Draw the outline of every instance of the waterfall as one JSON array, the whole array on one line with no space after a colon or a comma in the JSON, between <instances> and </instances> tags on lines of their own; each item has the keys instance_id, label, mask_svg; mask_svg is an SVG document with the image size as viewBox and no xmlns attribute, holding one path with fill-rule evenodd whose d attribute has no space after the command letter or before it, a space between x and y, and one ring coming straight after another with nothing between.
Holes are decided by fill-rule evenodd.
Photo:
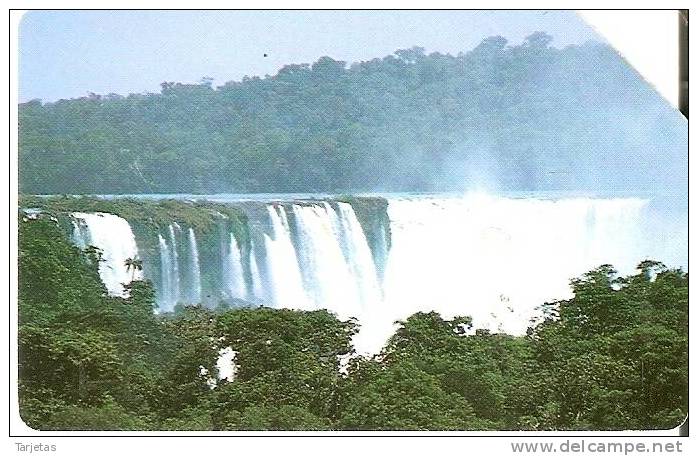
<instances>
[{"instance_id":1,"label":"waterfall","mask_svg":"<svg viewBox=\"0 0 698 456\"><path fill-rule=\"evenodd\" d=\"M249 245L238 239L227 222L220 222L218 233L197 234L189 227L186 240L181 227L173 222L158 234L160 275L157 281L157 257L144 260L144 274L155 283L160 310L171 311L182 299L196 304L206 297L243 300L265 305L306 310L327 309L342 318L357 317L362 327L354 342L358 352L376 352L394 330L394 322L419 311L437 311L447 318L462 314L472 316L475 327L516 334L523 334L542 303L571 297L570 280L604 263L611 264L623 274L633 273L636 264L648 257L665 261L671 267L685 266L686 218L667 220L674 213L665 208L653 213L647 200L628 198L515 198L472 193L458 196L419 196L390 198L379 222L371 219L365 233L366 211L359 218L352 204L330 200L290 200L286 202L246 201L242 207L251 223ZM100 276L111 294L123 294L121 285L132 279L123 262L128 258L137 258L138 251L129 223L113 214L73 214L72 241L82 248L92 244L104 251L104 262L99 265Z\"/></svg>"},{"instance_id":2,"label":"waterfall","mask_svg":"<svg viewBox=\"0 0 698 456\"><path fill-rule=\"evenodd\" d=\"M190 227L188 231L189 247L189 262L190 292L189 302L192 304L197 304L201 302L201 276L199 255L196 237L193 229Z\"/></svg>"},{"instance_id":3,"label":"waterfall","mask_svg":"<svg viewBox=\"0 0 698 456\"><path fill-rule=\"evenodd\" d=\"M260 301L264 299L265 295L263 289L263 285L256 252L254 241L251 241L249 256L251 283L251 290L248 298L253 301Z\"/></svg>"},{"instance_id":4,"label":"waterfall","mask_svg":"<svg viewBox=\"0 0 698 456\"><path fill-rule=\"evenodd\" d=\"M131 282L132 277L139 280L142 276L141 271L128 271L125 263L128 258L134 259L138 257L138 250L134 235L128 222L122 218L108 213L82 213L76 212L71 215L77 222L77 230L80 234L76 235L74 230L73 241L81 242L84 246L88 242L102 251L102 260L98 267L100 276L110 295L117 296L127 296L123 286Z\"/></svg>"},{"instance_id":5,"label":"waterfall","mask_svg":"<svg viewBox=\"0 0 698 456\"><path fill-rule=\"evenodd\" d=\"M344 318L361 313L361 293L352 269L342 248L342 240L343 234L339 232L342 227L334 210L329 204L304 206L294 204L292 208L298 232L298 244L299 258L306 288L312 299L316 308L325 308L328 301L333 303L332 309ZM348 235L345 239L348 245ZM347 245L347 249L352 247Z\"/></svg>"},{"instance_id":6,"label":"waterfall","mask_svg":"<svg viewBox=\"0 0 698 456\"><path fill-rule=\"evenodd\" d=\"M158 288L159 294L158 300L160 309L164 311L171 311L174 306L172 294L171 277L172 260L171 259L170 250L164 237L160 234L158 234L159 244L161 273L160 278L160 287Z\"/></svg>"},{"instance_id":7,"label":"waterfall","mask_svg":"<svg viewBox=\"0 0 698 456\"><path fill-rule=\"evenodd\" d=\"M241 299L247 299L247 291L240 248L234 234L230 232L227 257L227 267L223 269L227 272L227 277L225 279L227 291L230 297Z\"/></svg>"},{"instance_id":8,"label":"waterfall","mask_svg":"<svg viewBox=\"0 0 698 456\"><path fill-rule=\"evenodd\" d=\"M170 283L171 289L170 295L172 300L173 305L179 302L181 294L181 285L179 269L179 256L175 228L178 232L182 232L178 224L173 223L168 226L169 237L170 255L171 265L170 267L171 279Z\"/></svg>"},{"instance_id":9,"label":"waterfall","mask_svg":"<svg viewBox=\"0 0 698 456\"><path fill-rule=\"evenodd\" d=\"M158 290L158 306L163 311L172 311L176 305L182 300L180 268L180 260L178 251L177 234L181 232L181 228L177 223L173 223L168 226L166 237L158 232L158 239L160 255L160 284ZM198 250L196 253L198 270ZM193 268L190 273L194 274Z\"/></svg>"},{"instance_id":10,"label":"waterfall","mask_svg":"<svg viewBox=\"0 0 698 456\"><path fill-rule=\"evenodd\" d=\"M269 276L270 291L273 304L282 307L301 309L312 308L303 288L302 278L295 249L291 239L291 234L286 213L284 207L280 205L268 205L267 211L272 227L272 236L264 234L264 246L266 251L267 269Z\"/></svg>"},{"instance_id":11,"label":"waterfall","mask_svg":"<svg viewBox=\"0 0 698 456\"><path fill-rule=\"evenodd\" d=\"M368 243L366 236L351 205L341 202L337 204L339 210L340 232L346 243L347 258L353 276L356 280L362 304L364 308L378 305L382 297L377 271ZM385 234L381 230L383 241Z\"/></svg>"},{"instance_id":12,"label":"waterfall","mask_svg":"<svg viewBox=\"0 0 698 456\"><path fill-rule=\"evenodd\" d=\"M71 223L73 228L72 233L72 241L79 249L83 250L90 245L89 232L84 220L80 219L71 218Z\"/></svg>"},{"instance_id":13,"label":"waterfall","mask_svg":"<svg viewBox=\"0 0 698 456\"><path fill-rule=\"evenodd\" d=\"M621 270L630 272L641 258L637 251L641 242L637 228L645 201L633 199L617 200L570 199L554 200L504 198L474 194L461 198L440 199L436 198L389 200L389 214L391 221L392 245L385 276L385 309L395 317L405 317L417 311L437 310L446 315L472 315L475 326L522 334L535 312L535 307L545 302L570 296L569 280L603 263L612 263Z\"/></svg>"}]
</instances>

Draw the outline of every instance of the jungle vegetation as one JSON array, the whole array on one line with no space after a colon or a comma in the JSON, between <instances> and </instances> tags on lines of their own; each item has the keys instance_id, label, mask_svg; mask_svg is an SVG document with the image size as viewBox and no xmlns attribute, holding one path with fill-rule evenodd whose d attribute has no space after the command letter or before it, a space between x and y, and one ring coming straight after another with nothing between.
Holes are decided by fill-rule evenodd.
<instances>
[{"instance_id":1,"label":"jungle vegetation","mask_svg":"<svg viewBox=\"0 0 698 456\"><path fill-rule=\"evenodd\" d=\"M552 37L539 31L513 46L500 36L486 38L473 49L456 55L429 53L419 47L398 50L392 55L352 64L325 56L310 64L288 64L272 76L254 76L216 86L206 77L198 83L162 82L160 93L108 94L44 103L37 99L19 105L20 192L31 194L227 193L268 192L312 192L349 193L383 191L436 191L484 188L488 190L673 191L685 195L687 126L684 120L609 46L595 41L559 49L551 46Z\"/></svg>"},{"instance_id":2,"label":"jungle vegetation","mask_svg":"<svg viewBox=\"0 0 698 456\"><path fill-rule=\"evenodd\" d=\"M326 310L300 311L266 308L209 309L187 305L170 314L154 314L155 299L152 285L146 281L131 282L129 298L108 296L97 272L98 252L80 249L71 244L55 219L46 214L19 218L19 394L21 418L32 428L47 430L555 430L663 429L678 426L687 415L688 274L653 261L642 261L636 274L622 277L606 264L572 280L574 298L542 304L544 319L533 323L524 337L473 330L468 315L446 320L437 313L416 313L400 323L380 353L370 357L353 356L352 337L360 327L354 319L342 321ZM216 380L219 349L234 349L236 370L232 380Z\"/></svg>"}]
</instances>

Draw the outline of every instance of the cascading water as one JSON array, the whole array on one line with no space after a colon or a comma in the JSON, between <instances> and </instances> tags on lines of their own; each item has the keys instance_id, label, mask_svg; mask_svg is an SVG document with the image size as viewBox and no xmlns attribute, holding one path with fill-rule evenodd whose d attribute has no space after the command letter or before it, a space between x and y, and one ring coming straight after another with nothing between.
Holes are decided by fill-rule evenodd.
<instances>
[{"instance_id":1,"label":"cascading water","mask_svg":"<svg viewBox=\"0 0 698 456\"><path fill-rule=\"evenodd\" d=\"M226 287L230 297L240 299L246 299L248 295L243 266L242 257L239 245L234 234L230 232L229 239L228 252L226 256L228 263L224 269L226 272Z\"/></svg>"},{"instance_id":2,"label":"cascading water","mask_svg":"<svg viewBox=\"0 0 698 456\"><path fill-rule=\"evenodd\" d=\"M160 282L158 288L158 306L161 311L172 311L177 304L182 301L182 278L180 274L180 259L178 250L177 235L181 233L181 227L175 223L168 225L166 236L158 233L158 240L160 256ZM194 274L194 270L189 273Z\"/></svg>"},{"instance_id":3,"label":"cascading water","mask_svg":"<svg viewBox=\"0 0 698 456\"><path fill-rule=\"evenodd\" d=\"M267 209L272 228L272 236L264 234L264 244L266 252L267 266L269 277L268 282L270 286L273 304L278 306L299 309L307 309L312 308L303 288L303 283L295 248L292 242L290 229L284 207L280 205L269 205Z\"/></svg>"},{"instance_id":4,"label":"cascading water","mask_svg":"<svg viewBox=\"0 0 698 456\"><path fill-rule=\"evenodd\" d=\"M127 294L122 285L130 283L132 279L140 279L142 275L141 271L127 270L126 259L138 259L138 250L134 235L128 222L122 218L108 213L82 213L76 212L71 215L76 222L73 226L77 229L77 234L74 230L73 238L78 244L82 243L83 247L89 244L100 249L102 253L102 260L99 264L99 274L109 293L115 296L126 296Z\"/></svg>"},{"instance_id":5,"label":"cascading water","mask_svg":"<svg viewBox=\"0 0 698 456\"><path fill-rule=\"evenodd\" d=\"M333 303L333 309L342 319L362 314L365 308L380 302L376 271L366 238L350 205L338 202L339 215L329 203L307 205L293 205L292 209L297 230L297 250L305 287L312 299L315 308L323 308L328 301Z\"/></svg>"},{"instance_id":6,"label":"cascading water","mask_svg":"<svg viewBox=\"0 0 698 456\"><path fill-rule=\"evenodd\" d=\"M84 220L72 218L71 223L73 228L72 235L72 241L78 248L83 249L90 245L89 232Z\"/></svg>"},{"instance_id":7,"label":"cascading water","mask_svg":"<svg viewBox=\"0 0 698 456\"><path fill-rule=\"evenodd\" d=\"M257 258L256 245L252 240L250 246L249 258L251 282L251 290L249 298L253 301L262 300L264 297L263 284L258 262Z\"/></svg>"},{"instance_id":8,"label":"cascading water","mask_svg":"<svg viewBox=\"0 0 698 456\"><path fill-rule=\"evenodd\" d=\"M193 228L190 227L188 231L189 249L189 265L190 289L189 302L192 303L197 304L201 302L201 296L202 292L201 285L201 275L199 255L196 237Z\"/></svg>"},{"instance_id":9,"label":"cascading water","mask_svg":"<svg viewBox=\"0 0 698 456\"><path fill-rule=\"evenodd\" d=\"M437 310L446 316L471 315L476 327L517 334L522 333L535 313L535 307L547 301L570 296L569 280L601 264L611 262L621 270L630 271L642 257L639 231L640 213L647 202L635 199L613 200L573 199L553 200L500 198L480 194L472 194L462 198L397 199L389 201L389 214L391 221L392 247L386 269L384 311L392 317L403 318L417 311Z\"/></svg>"},{"instance_id":10,"label":"cascading water","mask_svg":"<svg viewBox=\"0 0 698 456\"><path fill-rule=\"evenodd\" d=\"M164 311L171 311L174 306L174 299L172 295L173 288L171 283L172 279L171 275L172 261L170 253L170 249L164 237L160 234L158 234L160 257L160 283L158 288L159 294L158 300L160 309Z\"/></svg>"},{"instance_id":11,"label":"cascading water","mask_svg":"<svg viewBox=\"0 0 698 456\"><path fill-rule=\"evenodd\" d=\"M445 317L472 315L476 327L517 334L523 333L543 302L570 297L569 280L607 262L624 274L631 273L638 262L649 257L664 261L671 266L686 266L685 258L675 244L686 245L685 223L664 221L665 215L650 214L647 200L571 198L557 199L496 197L484 194L468 194L456 197L419 196L388 199L387 212L367 232L361 221L372 213L363 212L360 220L352 204L329 200L244 203L251 223L243 229L231 229L232 220L221 216L218 232L198 240L192 228L188 228L188 244L179 225L173 222L158 234L160 270L159 280L155 280L160 310L170 311L182 300L215 307L222 299L232 305L261 305L309 310L326 308L342 318L357 317L362 328L354 342L358 352L377 352L394 329L393 323L418 311L437 311ZM138 254L128 222L110 214L74 214L73 242L84 246L92 244L105 250L105 263L100 266L100 275L113 295L121 291L121 284L130 280L123 261ZM243 245L234 232L249 232L249 242ZM156 272L144 267L146 276L152 279ZM657 242L674 236L676 242ZM201 258L198 250L203 244L205 252Z\"/></svg>"},{"instance_id":12,"label":"cascading water","mask_svg":"<svg viewBox=\"0 0 698 456\"><path fill-rule=\"evenodd\" d=\"M171 262L170 267L170 272L171 276L170 285L172 287L170 295L173 303L179 302L181 289L181 284L179 268L179 258L177 238L177 233L181 232L181 229L177 223L171 223L168 228L169 236L170 258Z\"/></svg>"},{"instance_id":13,"label":"cascading water","mask_svg":"<svg viewBox=\"0 0 698 456\"><path fill-rule=\"evenodd\" d=\"M306 288L312 295L312 300L315 308L321 308L325 302L334 302L333 309L343 318L359 313L361 309L359 296L352 276L342 251L333 220L334 211L328 205L318 206L303 206L293 205L293 211L298 229L298 246L300 262Z\"/></svg>"},{"instance_id":14,"label":"cascading water","mask_svg":"<svg viewBox=\"0 0 698 456\"><path fill-rule=\"evenodd\" d=\"M344 241L347 260L352 274L357 284L360 297L364 309L370 308L380 303L382 296L376 267L364 232L351 205L343 202L337 203L339 214L339 231ZM378 249L386 247L379 245ZM385 235L382 229L380 234Z\"/></svg>"},{"instance_id":15,"label":"cascading water","mask_svg":"<svg viewBox=\"0 0 698 456\"><path fill-rule=\"evenodd\" d=\"M202 284L200 259L197 239L193 228L188 228L186 238L184 239L182 226L174 222L167 226L166 235L158 234L158 240L160 256L160 281L157 286L158 292L158 303L161 311L172 311L177 303L198 304L202 302ZM178 244L178 237L182 240Z\"/></svg>"}]
</instances>

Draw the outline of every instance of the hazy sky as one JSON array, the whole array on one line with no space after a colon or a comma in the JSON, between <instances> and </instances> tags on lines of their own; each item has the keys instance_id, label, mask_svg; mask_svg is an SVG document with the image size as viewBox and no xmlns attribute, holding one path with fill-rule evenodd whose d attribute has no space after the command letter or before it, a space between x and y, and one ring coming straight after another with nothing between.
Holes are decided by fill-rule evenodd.
<instances>
[{"instance_id":1,"label":"hazy sky","mask_svg":"<svg viewBox=\"0 0 698 456\"><path fill-rule=\"evenodd\" d=\"M214 86L249 75L275 74L283 65L290 63L310 63L324 55L351 62L386 56L398 49L419 45L431 51L454 54L472 49L486 36L502 35L515 44L534 31L545 31L554 37L553 45L559 47L600 38L572 12L550 11L400 11L301 11L227 11L217 12L165 11L32 11L24 16L20 25L19 81L21 102L36 98L46 101L83 96L88 92L125 94L137 92L158 92L162 81L196 82L205 76L214 77Z\"/></svg>"}]
</instances>

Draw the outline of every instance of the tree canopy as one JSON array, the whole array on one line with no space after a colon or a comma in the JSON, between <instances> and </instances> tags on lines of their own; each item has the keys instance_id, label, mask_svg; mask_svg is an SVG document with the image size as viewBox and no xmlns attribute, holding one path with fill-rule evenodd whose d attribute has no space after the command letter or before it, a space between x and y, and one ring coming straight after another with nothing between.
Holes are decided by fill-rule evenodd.
<instances>
[{"instance_id":1,"label":"tree canopy","mask_svg":"<svg viewBox=\"0 0 698 456\"><path fill-rule=\"evenodd\" d=\"M515 46L502 37L489 37L469 51L453 56L416 47L396 51L393 55L350 64L325 56L310 64L288 64L272 76L245 78L214 87L210 78L195 84L163 82L160 93L96 95L47 103L36 100L19 105L20 191L33 194L84 193L150 193L416 191L459 190L482 186L507 190L684 190L686 171L686 123L607 45L594 42L558 49L550 46L551 37L539 31Z\"/></svg>"}]
</instances>

